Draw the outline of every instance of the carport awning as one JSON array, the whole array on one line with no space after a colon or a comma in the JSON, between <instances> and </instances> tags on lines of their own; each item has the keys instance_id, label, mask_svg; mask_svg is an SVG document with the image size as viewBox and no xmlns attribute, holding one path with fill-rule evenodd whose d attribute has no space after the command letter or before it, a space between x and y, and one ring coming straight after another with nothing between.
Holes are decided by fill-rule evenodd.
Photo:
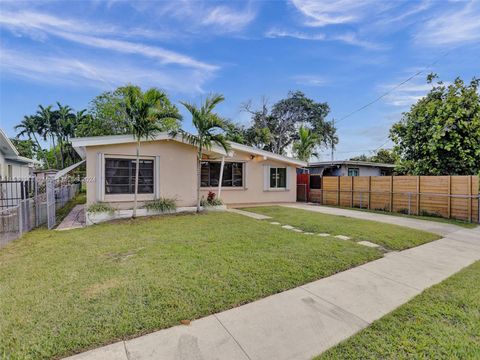
<instances>
[{"instance_id":1,"label":"carport awning","mask_svg":"<svg viewBox=\"0 0 480 360\"><path fill-rule=\"evenodd\" d=\"M85 163L86 160L85 159L68 167L57 172L54 178L56 180L64 176L82 164Z\"/></svg>"}]
</instances>

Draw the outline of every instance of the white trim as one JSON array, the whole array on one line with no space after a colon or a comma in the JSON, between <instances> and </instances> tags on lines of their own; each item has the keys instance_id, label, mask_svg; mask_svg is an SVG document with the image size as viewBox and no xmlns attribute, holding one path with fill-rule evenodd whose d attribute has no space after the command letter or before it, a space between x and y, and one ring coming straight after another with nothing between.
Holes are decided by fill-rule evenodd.
<instances>
[{"instance_id":1,"label":"white trim","mask_svg":"<svg viewBox=\"0 0 480 360\"><path fill-rule=\"evenodd\" d=\"M97 180L96 186L97 184L96 191L96 201L101 202L104 200L103 192L104 188L104 158L104 154L100 152L99 151L96 155L96 182Z\"/></svg>"},{"instance_id":2,"label":"white trim","mask_svg":"<svg viewBox=\"0 0 480 360\"><path fill-rule=\"evenodd\" d=\"M135 142L133 135L114 135L110 136L103 136L93 137L75 138L71 139L72 145L79 155L84 159L86 155L85 148L89 146L97 146ZM290 164L299 167L303 167L308 166L306 162L284 156L255 148L250 146L240 144L233 142L229 142L231 149L234 150L244 152L249 154L263 157L263 160L273 160ZM151 139L145 139L141 141L166 141L171 140L190 145L179 135L174 137L167 133L160 133ZM229 157L234 155L232 152L227 154L223 148L214 145L210 150L210 152Z\"/></svg>"},{"instance_id":3,"label":"white trim","mask_svg":"<svg viewBox=\"0 0 480 360\"><path fill-rule=\"evenodd\" d=\"M223 174L225 161L225 157L223 155L222 157L219 177L218 192L217 196L220 200L221 196L221 194L223 178ZM233 174L232 175L232 184L233 182ZM243 173L242 171L242 175L243 177ZM233 172L233 170L231 171ZM201 164L200 165L201 167Z\"/></svg>"},{"instance_id":4,"label":"white trim","mask_svg":"<svg viewBox=\"0 0 480 360\"><path fill-rule=\"evenodd\" d=\"M159 199L161 197L160 188L160 156L155 156L154 169L154 189L155 199Z\"/></svg>"}]
</instances>

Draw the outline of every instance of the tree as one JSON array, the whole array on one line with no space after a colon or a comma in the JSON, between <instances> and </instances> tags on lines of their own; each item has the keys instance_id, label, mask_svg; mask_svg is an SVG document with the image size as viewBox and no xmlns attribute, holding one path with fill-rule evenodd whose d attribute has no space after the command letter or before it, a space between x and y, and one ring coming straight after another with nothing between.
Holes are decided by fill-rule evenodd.
<instances>
[{"instance_id":1,"label":"tree","mask_svg":"<svg viewBox=\"0 0 480 360\"><path fill-rule=\"evenodd\" d=\"M156 88L152 88L144 92L137 86L130 85L125 88L125 113L128 126L136 141L136 156L135 177L134 200L133 217L136 217L138 191L140 160L140 148L142 140L153 138L159 131L171 131L178 127L178 120L181 118L176 107L171 104L166 94Z\"/></svg>"},{"instance_id":2,"label":"tree","mask_svg":"<svg viewBox=\"0 0 480 360\"><path fill-rule=\"evenodd\" d=\"M293 144L293 152L297 158L305 162L309 161L312 156L318 157L318 153L315 152L315 148L317 144L317 139L315 134L308 128L301 126L299 129L298 136L299 138Z\"/></svg>"},{"instance_id":3,"label":"tree","mask_svg":"<svg viewBox=\"0 0 480 360\"><path fill-rule=\"evenodd\" d=\"M375 154L368 156L365 154L350 158L350 160L357 161L366 161L379 163L390 164L395 164L397 161L397 157L395 153L391 150L387 149L380 149L373 153Z\"/></svg>"},{"instance_id":4,"label":"tree","mask_svg":"<svg viewBox=\"0 0 480 360\"><path fill-rule=\"evenodd\" d=\"M399 169L403 172L416 175L465 175L478 174L480 170L480 97L478 93L479 79L473 79L467 86L459 77L451 85L445 86L440 80L435 84L430 92L411 107L409 111L404 113L402 119L393 125L390 131L390 136L395 144L394 150L400 156L400 164ZM431 83L437 75L429 75L427 81Z\"/></svg>"},{"instance_id":5,"label":"tree","mask_svg":"<svg viewBox=\"0 0 480 360\"><path fill-rule=\"evenodd\" d=\"M210 149L213 145L217 145L221 147L227 152L229 151L229 145L223 133L227 127L223 119L213 112L215 106L224 100L223 95L210 95L200 107L190 103L180 102L190 113L192 117L192 123L197 131L196 135L188 133L181 129L172 133L175 137L178 132L185 141L197 148L197 214L200 210L201 163L203 155L203 151Z\"/></svg>"},{"instance_id":6,"label":"tree","mask_svg":"<svg viewBox=\"0 0 480 360\"><path fill-rule=\"evenodd\" d=\"M58 110L54 111L54 116L56 124L56 132L55 134L57 138L60 151L61 166L62 170L65 166L65 144L68 143L70 135L75 131L73 131L75 124L75 115L72 108L69 105L63 106L57 101Z\"/></svg>"},{"instance_id":7,"label":"tree","mask_svg":"<svg viewBox=\"0 0 480 360\"><path fill-rule=\"evenodd\" d=\"M332 122L325 119L329 112L329 107L327 103L318 103L313 100L306 97L305 94L299 91L289 92L288 97L277 102L270 108L264 98L260 110L253 110L250 102L243 104L243 110L249 112L252 116L252 127L246 130L247 136L247 140L251 145L260 147L265 150L280 154L284 154L286 150L298 136L298 130L300 126L308 127L316 137L316 147L329 146L334 146L338 141L336 134L336 130Z\"/></svg>"},{"instance_id":8,"label":"tree","mask_svg":"<svg viewBox=\"0 0 480 360\"><path fill-rule=\"evenodd\" d=\"M37 146L35 142L33 140L29 139L25 140L21 140L17 138L10 138L11 141L19 153L20 156L23 156L28 158L33 159L37 156L34 155L37 153Z\"/></svg>"},{"instance_id":9,"label":"tree","mask_svg":"<svg viewBox=\"0 0 480 360\"><path fill-rule=\"evenodd\" d=\"M53 148L56 148L55 138L57 134L58 130L58 126L57 119L53 111L51 105L45 107L40 104L36 113L34 116L37 122L38 126L38 131L46 142L49 137ZM55 152L55 159L54 157L55 165L56 170L59 168L57 152Z\"/></svg>"},{"instance_id":10,"label":"tree","mask_svg":"<svg viewBox=\"0 0 480 360\"><path fill-rule=\"evenodd\" d=\"M17 138L22 137L27 137L30 141L32 138L36 145L35 150L40 153L44 160L47 167L49 167L49 163L45 153L41 147L36 134L41 134L41 130L38 122L36 116L24 116L23 120L21 121L19 125L15 126L15 130L18 131Z\"/></svg>"},{"instance_id":11,"label":"tree","mask_svg":"<svg viewBox=\"0 0 480 360\"><path fill-rule=\"evenodd\" d=\"M225 131L225 138L229 141L230 141L242 144L246 144L246 130L244 126L240 125L239 124L227 119L224 119Z\"/></svg>"}]
</instances>

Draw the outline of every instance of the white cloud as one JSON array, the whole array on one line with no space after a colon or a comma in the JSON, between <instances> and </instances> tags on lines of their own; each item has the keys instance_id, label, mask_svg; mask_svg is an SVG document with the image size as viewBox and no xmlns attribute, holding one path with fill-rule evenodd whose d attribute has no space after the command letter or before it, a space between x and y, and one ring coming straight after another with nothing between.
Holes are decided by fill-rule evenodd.
<instances>
[{"instance_id":1,"label":"white cloud","mask_svg":"<svg viewBox=\"0 0 480 360\"><path fill-rule=\"evenodd\" d=\"M291 77L293 81L294 80L297 84L309 86L323 86L327 84L327 80L323 77L316 75L299 75Z\"/></svg>"},{"instance_id":2,"label":"white cloud","mask_svg":"<svg viewBox=\"0 0 480 360\"><path fill-rule=\"evenodd\" d=\"M95 59L78 59L73 57L59 56L13 50L1 47L2 57L2 72L45 83L65 83L73 85L86 85L103 89L108 89L129 83L134 83L146 87L153 86L174 92L189 93L203 92L202 86L211 76L204 71L185 69L148 68L139 65L122 63L113 66L109 60Z\"/></svg>"},{"instance_id":3,"label":"white cloud","mask_svg":"<svg viewBox=\"0 0 480 360\"><path fill-rule=\"evenodd\" d=\"M367 14L367 8L375 2L369 0L365 1L351 0L324 0L320 1L316 0L291 0L291 2L300 13L306 17L305 26L321 27L329 25L357 22Z\"/></svg>"},{"instance_id":4,"label":"white cloud","mask_svg":"<svg viewBox=\"0 0 480 360\"><path fill-rule=\"evenodd\" d=\"M414 104L420 99L426 95L432 88L434 84L422 83L408 83L403 85L386 96L384 97L384 101L388 104L398 107L407 107ZM389 84L385 85L381 85L379 88L384 91L390 90L397 85L395 84Z\"/></svg>"},{"instance_id":5,"label":"white cloud","mask_svg":"<svg viewBox=\"0 0 480 360\"><path fill-rule=\"evenodd\" d=\"M425 23L419 30L416 37L416 42L421 45L428 45L432 46L445 45L453 45L470 42L476 42L480 41L480 2L476 1L472 1L464 5L461 2L462 8L458 10L447 9L448 10L436 15Z\"/></svg>"},{"instance_id":6,"label":"white cloud","mask_svg":"<svg viewBox=\"0 0 480 360\"><path fill-rule=\"evenodd\" d=\"M271 29L265 33L265 36L269 38L278 38L287 37L299 39L304 40L324 40L326 39L326 35L322 33L313 34L309 34L304 32L294 31L283 30L277 29L273 28L275 29Z\"/></svg>"},{"instance_id":7,"label":"white cloud","mask_svg":"<svg viewBox=\"0 0 480 360\"><path fill-rule=\"evenodd\" d=\"M256 15L251 9L247 9L242 11L237 11L228 7L222 6L218 6L209 10L205 17L200 21L204 25L211 25L220 27L225 30L229 31L240 31L252 21L255 19Z\"/></svg>"},{"instance_id":8,"label":"white cloud","mask_svg":"<svg viewBox=\"0 0 480 360\"><path fill-rule=\"evenodd\" d=\"M174 64L209 71L217 70L216 66L199 61L188 56L156 46L144 45L141 43L96 36L91 34L107 34L112 35L117 33L115 27L102 25L98 27L94 25L69 19L61 19L57 17L42 13L22 12L2 12L0 15L0 25L18 34L25 34L36 39L44 40L49 34L58 37L87 46L109 50L129 54L134 54L158 60L161 64Z\"/></svg>"}]
</instances>

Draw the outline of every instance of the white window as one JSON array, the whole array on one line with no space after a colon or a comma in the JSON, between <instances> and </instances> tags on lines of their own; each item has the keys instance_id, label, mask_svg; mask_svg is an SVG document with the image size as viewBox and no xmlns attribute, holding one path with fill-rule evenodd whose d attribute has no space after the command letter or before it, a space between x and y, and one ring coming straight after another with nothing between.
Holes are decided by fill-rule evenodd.
<instances>
[{"instance_id":1,"label":"white window","mask_svg":"<svg viewBox=\"0 0 480 360\"><path fill-rule=\"evenodd\" d=\"M279 168L270 167L270 188L286 188L287 184L287 170L285 167Z\"/></svg>"},{"instance_id":2,"label":"white window","mask_svg":"<svg viewBox=\"0 0 480 360\"><path fill-rule=\"evenodd\" d=\"M359 176L359 168L348 168L348 176Z\"/></svg>"},{"instance_id":3,"label":"white window","mask_svg":"<svg viewBox=\"0 0 480 360\"><path fill-rule=\"evenodd\" d=\"M13 176L13 170L12 165L7 165L7 176L8 178L12 178Z\"/></svg>"}]
</instances>

